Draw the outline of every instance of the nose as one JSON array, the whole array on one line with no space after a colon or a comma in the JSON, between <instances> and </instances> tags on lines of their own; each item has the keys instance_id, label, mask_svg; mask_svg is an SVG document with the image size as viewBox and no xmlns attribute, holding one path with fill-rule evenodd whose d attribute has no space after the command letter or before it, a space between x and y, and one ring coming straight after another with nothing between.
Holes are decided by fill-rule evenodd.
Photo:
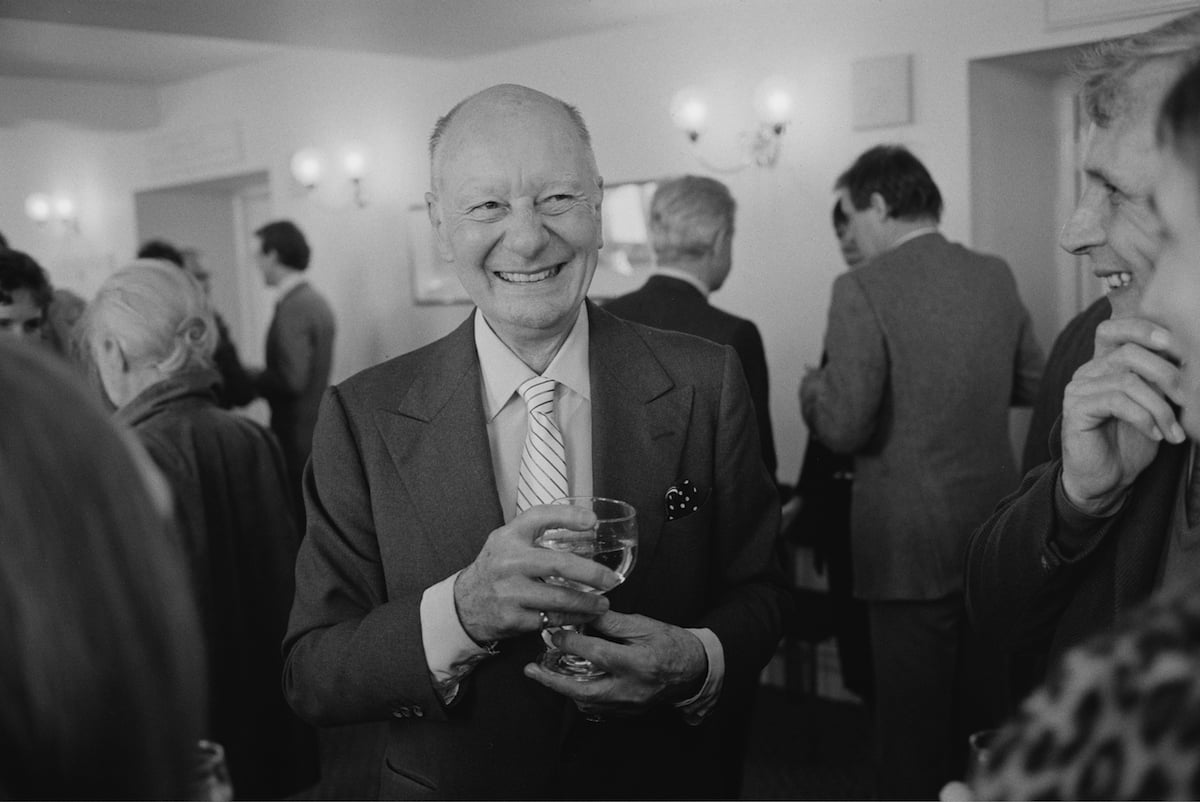
<instances>
[{"instance_id":1,"label":"nose","mask_svg":"<svg viewBox=\"0 0 1200 802\"><path fill-rule=\"evenodd\" d=\"M507 248L523 258L531 258L537 255L549 241L550 235L540 216L532 205L515 205L508 218L504 241Z\"/></svg>"},{"instance_id":2,"label":"nose","mask_svg":"<svg viewBox=\"0 0 1200 802\"><path fill-rule=\"evenodd\" d=\"M1086 255L1092 249L1106 243L1107 238L1101 206L1104 201L1103 194L1098 188L1091 187L1085 190L1072 215L1063 228L1060 234L1059 243L1064 250L1076 255Z\"/></svg>"}]
</instances>

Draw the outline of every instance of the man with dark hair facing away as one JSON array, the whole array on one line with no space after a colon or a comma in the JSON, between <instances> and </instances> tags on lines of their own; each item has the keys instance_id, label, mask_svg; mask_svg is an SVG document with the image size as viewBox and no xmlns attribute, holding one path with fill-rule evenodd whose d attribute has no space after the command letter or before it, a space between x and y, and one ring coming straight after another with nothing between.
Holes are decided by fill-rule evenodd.
<instances>
[{"instance_id":1,"label":"man with dark hair facing away","mask_svg":"<svg viewBox=\"0 0 1200 802\"><path fill-rule=\"evenodd\" d=\"M1019 481L1008 430L1009 406L1033 400L1043 361L1010 269L1001 259L977 253L946 240L936 229L943 209L940 191L922 163L904 147L884 145L865 151L835 184L852 237L868 263L835 279L825 343L828 364L807 374L801 385L802 412L813 434L835 452L855 455L851 523L855 596L867 601L874 672L878 791L880 798L934 798L944 782L959 773L961 748L970 729L993 723L1002 711L980 709L1004 687L998 667L978 659L979 645L969 641L963 595L963 558L969 534Z\"/></svg>"},{"instance_id":2,"label":"man with dark hair facing away","mask_svg":"<svg viewBox=\"0 0 1200 802\"><path fill-rule=\"evenodd\" d=\"M256 257L266 285L276 291L277 297L274 316L267 333L264 369L253 377L256 390L268 402L271 412L271 428L279 439L287 463L291 487L298 501L301 497L301 478L311 450L313 433L322 396L329 384L336 327L334 315L328 302L305 278L311 252L304 235L293 222L283 220L265 224L254 233L258 241ZM304 505L298 502L299 521L304 521Z\"/></svg>"}]
</instances>

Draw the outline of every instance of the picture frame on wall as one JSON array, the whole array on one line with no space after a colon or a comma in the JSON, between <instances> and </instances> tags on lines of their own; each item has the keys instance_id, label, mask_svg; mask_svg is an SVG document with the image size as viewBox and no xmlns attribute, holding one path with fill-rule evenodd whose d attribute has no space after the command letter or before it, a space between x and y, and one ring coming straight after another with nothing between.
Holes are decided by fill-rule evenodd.
<instances>
[{"instance_id":1,"label":"picture frame on wall","mask_svg":"<svg viewBox=\"0 0 1200 802\"><path fill-rule=\"evenodd\" d=\"M410 205L405 213L406 229L410 250L413 299L415 303L425 305L470 304L471 300L458 280L453 264L443 260L437 250L426 207L424 203Z\"/></svg>"}]
</instances>

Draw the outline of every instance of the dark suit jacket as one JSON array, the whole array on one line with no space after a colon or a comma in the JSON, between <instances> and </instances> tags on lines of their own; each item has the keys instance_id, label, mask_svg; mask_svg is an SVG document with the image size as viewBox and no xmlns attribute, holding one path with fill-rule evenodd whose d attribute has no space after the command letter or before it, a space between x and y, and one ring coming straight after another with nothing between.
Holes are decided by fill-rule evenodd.
<instances>
[{"instance_id":1,"label":"dark suit jacket","mask_svg":"<svg viewBox=\"0 0 1200 802\"><path fill-rule=\"evenodd\" d=\"M327 301L307 283L301 283L278 301L266 338L265 369L256 379L256 390L267 401L271 410L271 427L279 441L297 492L304 465L310 453L313 433L322 396L329 383L336 326L332 311Z\"/></svg>"},{"instance_id":2,"label":"dark suit jacket","mask_svg":"<svg viewBox=\"0 0 1200 802\"><path fill-rule=\"evenodd\" d=\"M1123 507L1112 518L1079 517L1074 523L1056 514L1055 499L1062 471L1060 430L1056 424L1050 438L1053 459L1028 472L1017 491L1003 500L991 517L972 535L966 562L966 599L971 620L980 632L1011 650L1044 657L1043 665L1050 665L1065 652L1091 635L1110 627L1119 615L1149 598L1155 586L1181 473L1187 467L1188 445L1161 444L1154 460L1135 481Z\"/></svg>"},{"instance_id":3,"label":"dark suit jacket","mask_svg":"<svg viewBox=\"0 0 1200 802\"><path fill-rule=\"evenodd\" d=\"M688 727L673 708L658 709L626 722L583 723L572 704L521 674L543 647L536 633L500 643L498 655L479 663L450 708L443 707L432 685L422 644L419 606L423 590L471 563L489 533L504 523L493 474L471 320L435 343L360 373L329 391L322 407L305 484L309 524L297 563L297 592L287 637L284 683L290 701L301 715L321 725L384 720L392 722L379 785L384 798L513 798L577 796L710 796L731 758L724 723L739 716L778 640L788 601L778 547L778 499L759 456L757 434L745 382L732 350L693 337L627 324L589 304L595 494L629 500L639 512L639 560L629 580L610 594L614 610L643 614L681 626L710 628L722 640L726 661L725 685L716 709L701 726ZM687 478L708 495L698 512L666 522L666 490Z\"/></svg>"},{"instance_id":4,"label":"dark suit jacket","mask_svg":"<svg viewBox=\"0 0 1200 802\"><path fill-rule=\"evenodd\" d=\"M299 539L282 457L272 435L256 423L218 408L214 390L220 380L215 370L188 371L146 389L116 414L118 419L131 426L170 485L204 629L210 683L210 738L223 744L239 798L280 798L308 787L315 779L315 733L288 708L279 684L283 661L278 646L285 632L294 587L293 570Z\"/></svg>"},{"instance_id":5,"label":"dark suit jacket","mask_svg":"<svg viewBox=\"0 0 1200 802\"><path fill-rule=\"evenodd\" d=\"M763 458L769 473L774 479L777 468L777 460L770 416L768 370L761 336L754 323L712 306L699 290L685 281L666 275L652 275L640 289L608 302L603 308L619 317L653 327L690 334L733 347L741 361L755 409Z\"/></svg>"},{"instance_id":6,"label":"dark suit jacket","mask_svg":"<svg viewBox=\"0 0 1200 802\"><path fill-rule=\"evenodd\" d=\"M801 388L806 421L816 436L837 452L856 456L851 521L856 596L870 601L939 599L960 590L967 537L1019 481L1008 433L1008 406L1033 401L1043 361L1009 267L1002 260L973 252L933 232L910 240L835 280L825 344L829 363L806 379Z\"/></svg>"}]
</instances>

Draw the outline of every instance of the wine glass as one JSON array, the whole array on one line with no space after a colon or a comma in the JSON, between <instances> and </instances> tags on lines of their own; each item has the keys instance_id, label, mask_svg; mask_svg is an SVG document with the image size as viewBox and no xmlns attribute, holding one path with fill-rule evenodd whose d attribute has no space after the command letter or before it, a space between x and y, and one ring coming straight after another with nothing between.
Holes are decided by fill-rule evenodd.
<instances>
[{"instance_id":1,"label":"wine glass","mask_svg":"<svg viewBox=\"0 0 1200 802\"><path fill-rule=\"evenodd\" d=\"M620 582L624 581L632 569L636 560L638 537L635 509L629 504L618 500L599 497L567 497L551 502L557 504L568 504L591 509L597 516L597 524L591 530L579 531L558 528L546 530L534 543L539 547L569 552L597 562L613 570ZM551 672L580 681L590 681L606 676L605 672L584 658L549 646L538 662ZM551 575L544 580L548 583L599 594L604 591L579 582ZM583 633L583 624L568 628Z\"/></svg>"}]
</instances>

